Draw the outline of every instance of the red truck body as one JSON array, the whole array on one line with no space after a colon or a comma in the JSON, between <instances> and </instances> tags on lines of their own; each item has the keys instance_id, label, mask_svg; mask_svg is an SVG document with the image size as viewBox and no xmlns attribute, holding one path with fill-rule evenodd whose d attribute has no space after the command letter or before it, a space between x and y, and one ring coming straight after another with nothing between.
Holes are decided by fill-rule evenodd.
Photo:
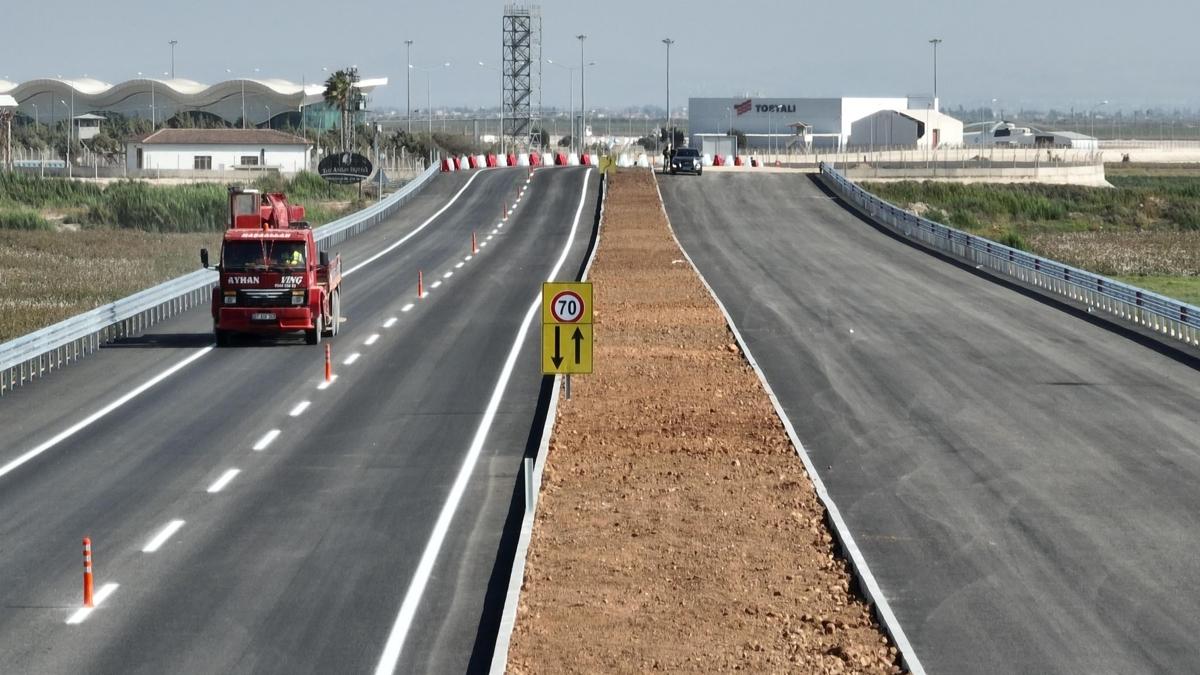
<instances>
[{"instance_id":1,"label":"red truck body","mask_svg":"<svg viewBox=\"0 0 1200 675\"><path fill-rule=\"evenodd\" d=\"M221 260L217 267L219 282L212 295L212 312L216 341L219 346L228 345L231 335L240 333L272 335L303 331L309 344L318 344L323 337L337 335L340 320L341 260L337 255L331 260L319 250L312 231L304 219L304 208L290 205L282 194L230 188L230 219L222 243ZM208 267L208 252L201 250L202 263Z\"/></svg>"}]
</instances>

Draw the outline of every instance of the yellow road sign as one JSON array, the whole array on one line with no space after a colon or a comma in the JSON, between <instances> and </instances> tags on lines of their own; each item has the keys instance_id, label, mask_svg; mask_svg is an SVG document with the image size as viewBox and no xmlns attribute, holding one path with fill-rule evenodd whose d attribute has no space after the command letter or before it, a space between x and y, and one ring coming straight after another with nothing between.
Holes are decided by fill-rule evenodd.
<instances>
[{"instance_id":1,"label":"yellow road sign","mask_svg":"<svg viewBox=\"0 0 1200 675\"><path fill-rule=\"evenodd\" d=\"M593 315L592 308L592 286L591 282L567 283L548 282L543 284L543 302L542 323L547 324L591 324Z\"/></svg>"},{"instance_id":2,"label":"yellow road sign","mask_svg":"<svg viewBox=\"0 0 1200 675\"><path fill-rule=\"evenodd\" d=\"M543 334L542 365L544 374L550 375L561 374L592 374L593 328L592 324L543 324Z\"/></svg>"}]
</instances>

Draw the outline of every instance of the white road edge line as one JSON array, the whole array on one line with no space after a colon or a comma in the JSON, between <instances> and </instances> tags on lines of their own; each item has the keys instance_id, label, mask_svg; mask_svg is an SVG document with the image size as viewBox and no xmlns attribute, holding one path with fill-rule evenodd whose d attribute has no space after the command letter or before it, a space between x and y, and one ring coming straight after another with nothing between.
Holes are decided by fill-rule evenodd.
<instances>
[{"instance_id":1,"label":"white road edge line","mask_svg":"<svg viewBox=\"0 0 1200 675\"><path fill-rule=\"evenodd\" d=\"M80 431L123 405L160 382L213 350L214 345L205 347L150 379L116 400L39 445L0 467L0 477L2 477Z\"/></svg>"},{"instance_id":2,"label":"white road edge line","mask_svg":"<svg viewBox=\"0 0 1200 675\"><path fill-rule=\"evenodd\" d=\"M303 413L310 405L310 401L305 400L298 403L289 413L289 417L297 417Z\"/></svg>"},{"instance_id":3,"label":"white road edge line","mask_svg":"<svg viewBox=\"0 0 1200 675\"><path fill-rule=\"evenodd\" d=\"M370 346L374 344L380 337L380 335L376 333L377 334L373 334L366 339L363 344L366 346Z\"/></svg>"},{"instance_id":4,"label":"white road edge line","mask_svg":"<svg viewBox=\"0 0 1200 675\"><path fill-rule=\"evenodd\" d=\"M120 587L118 583L105 583L96 592L93 598L93 608L84 607L77 610L66 620L66 624L73 625L81 623L97 608L101 605L101 603Z\"/></svg>"},{"instance_id":5,"label":"white road edge line","mask_svg":"<svg viewBox=\"0 0 1200 675\"><path fill-rule=\"evenodd\" d=\"M343 362L344 365L351 365L357 361L361 357L361 353L353 353L347 357Z\"/></svg>"},{"instance_id":6,"label":"white road edge line","mask_svg":"<svg viewBox=\"0 0 1200 675\"><path fill-rule=\"evenodd\" d=\"M265 449L280 435L281 431L280 429L272 429L265 434L252 446L252 450L257 451L261 451Z\"/></svg>"},{"instance_id":7,"label":"white road edge line","mask_svg":"<svg viewBox=\"0 0 1200 675\"><path fill-rule=\"evenodd\" d=\"M398 321L398 317L391 317L383 324L383 328L390 328L395 325Z\"/></svg>"},{"instance_id":8,"label":"white road edge line","mask_svg":"<svg viewBox=\"0 0 1200 675\"><path fill-rule=\"evenodd\" d=\"M240 473L239 469L233 468L226 471L215 481L207 488L206 492L213 494L220 492L225 487Z\"/></svg>"},{"instance_id":9,"label":"white road edge line","mask_svg":"<svg viewBox=\"0 0 1200 675\"><path fill-rule=\"evenodd\" d=\"M433 222L454 204L478 177L484 174L480 173L474 174L460 190L445 205L416 228L397 241L360 263L343 272L343 276L348 276L369 264L389 253L420 232Z\"/></svg>"},{"instance_id":10,"label":"white road edge line","mask_svg":"<svg viewBox=\"0 0 1200 675\"><path fill-rule=\"evenodd\" d=\"M177 519L171 521L151 539L145 545L142 550L143 553L153 553L158 551L166 542L166 541L185 525L185 521Z\"/></svg>"},{"instance_id":11,"label":"white road edge line","mask_svg":"<svg viewBox=\"0 0 1200 675\"><path fill-rule=\"evenodd\" d=\"M653 175L664 217L675 242L718 306L744 354L765 390L799 456L813 484L818 497L826 509L837 535L841 538L843 546L851 560L852 567L857 570L868 601L875 605L875 609L901 655L903 664L913 675L924 675L925 671L905 633L855 541L848 526L828 491L783 407L723 302L701 272L684 247L676 234L666 210L657 175Z\"/></svg>"},{"instance_id":12,"label":"white road edge line","mask_svg":"<svg viewBox=\"0 0 1200 675\"><path fill-rule=\"evenodd\" d=\"M421 556L417 570L405 596L375 671L376 675L389 675L395 672L403 646L450 525L475 467L495 417L524 342L534 318L541 309L542 301L540 291L525 315L513 344L504 363L501 373L465 459L435 524L430 539ZM561 255L546 279L555 279L570 253L587 198L587 189L592 171L590 167L585 174L579 203L571 230Z\"/></svg>"}]
</instances>

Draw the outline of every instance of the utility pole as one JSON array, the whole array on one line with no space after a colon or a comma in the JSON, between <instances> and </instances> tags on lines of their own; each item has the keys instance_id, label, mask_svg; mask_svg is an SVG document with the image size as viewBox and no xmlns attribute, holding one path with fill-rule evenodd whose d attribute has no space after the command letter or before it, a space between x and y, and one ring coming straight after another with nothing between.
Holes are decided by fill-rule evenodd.
<instances>
[{"instance_id":1,"label":"utility pole","mask_svg":"<svg viewBox=\"0 0 1200 675\"><path fill-rule=\"evenodd\" d=\"M579 154L581 155L585 152L584 139L586 132L586 121L587 117L586 112L585 94L586 66L584 58L584 45L587 38L586 34L580 34L576 36L580 43L581 100L580 113Z\"/></svg>"},{"instance_id":2,"label":"utility pole","mask_svg":"<svg viewBox=\"0 0 1200 675\"><path fill-rule=\"evenodd\" d=\"M411 72L412 68L411 61L411 48L413 44L413 40L405 40L406 50L406 59L407 63L406 72L406 121L407 133L411 135Z\"/></svg>"},{"instance_id":3,"label":"utility pole","mask_svg":"<svg viewBox=\"0 0 1200 675\"><path fill-rule=\"evenodd\" d=\"M670 99L670 51L671 47L674 43L674 39L666 38L661 41L666 45L666 94L668 149L673 151L675 139L673 132Z\"/></svg>"},{"instance_id":4,"label":"utility pole","mask_svg":"<svg viewBox=\"0 0 1200 675\"><path fill-rule=\"evenodd\" d=\"M178 40L171 40L167 43L171 46L171 78L175 80L175 48L178 44Z\"/></svg>"},{"instance_id":5,"label":"utility pole","mask_svg":"<svg viewBox=\"0 0 1200 675\"><path fill-rule=\"evenodd\" d=\"M931 108L937 111L937 46L943 42L943 40L939 38L934 38L929 40L929 42L933 47L933 99L931 103Z\"/></svg>"}]
</instances>

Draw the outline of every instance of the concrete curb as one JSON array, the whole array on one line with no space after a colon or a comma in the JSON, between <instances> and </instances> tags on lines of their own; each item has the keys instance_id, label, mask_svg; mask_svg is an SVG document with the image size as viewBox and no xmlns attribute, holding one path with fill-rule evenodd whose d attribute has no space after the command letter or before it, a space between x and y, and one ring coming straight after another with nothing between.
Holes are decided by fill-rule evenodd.
<instances>
[{"instance_id":1,"label":"concrete curb","mask_svg":"<svg viewBox=\"0 0 1200 675\"><path fill-rule=\"evenodd\" d=\"M746 358L758 377L813 483L818 498L825 508L834 533L849 560L851 569L867 600L871 604L880 623L900 652L902 664L913 675L925 675L924 669L852 535L848 526L820 477L795 429L727 309L678 239L665 208L656 173L652 171L663 214L673 239L719 308Z\"/></svg>"},{"instance_id":2,"label":"concrete curb","mask_svg":"<svg viewBox=\"0 0 1200 675\"><path fill-rule=\"evenodd\" d=\"M524 574L544 469L548 454L548 449L555 423L563 376L555 376L549 405L534 465L532 487L533 496L532 501L533 508L524 514L507 590L496 643L489 671L490 675L502 675L506 672L512 635L516 623L520 594L523 584ZM602 174L601 183L600 213L595 226L596 232L589 257L580 280L585 282L595 259L600 243L608 191L607 177Z\"/></svg>"}]
</instances>

